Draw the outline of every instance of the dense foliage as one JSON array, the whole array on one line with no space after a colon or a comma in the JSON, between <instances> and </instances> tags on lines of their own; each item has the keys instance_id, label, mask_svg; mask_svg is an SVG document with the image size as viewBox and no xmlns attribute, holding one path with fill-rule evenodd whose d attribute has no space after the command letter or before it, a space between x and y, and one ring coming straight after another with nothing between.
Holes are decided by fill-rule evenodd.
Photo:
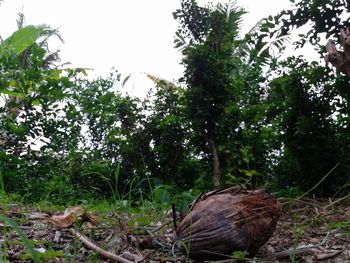
<instances>
[{"instance_id":1,"label":"dense foliage","mask_svg":"<svg viewBox=\"0 0 350 263\"><path fill-rule=\"evenodd\" d=\"M320 36L324 33L337 40L339 29L347 24L339 18L340 13L349 14L346 3L339 1L295 1L295 10L287 10L274 17L265 18L243 36L240 31L244 10L231 3L201 7L193 0L182 0L180 9L175 11L174 16L179 22L179 29L176 33L175 44L183 55L184 75L178 85L150 75L155 87L144 100L119 93L118 89L122 84L121 75L114 71L106 78L89 79L87 70L66 68L58 65L59 59L57 52L50 52L46 40L58 33L46 26L23 26L0 44L0 181L2 192L28 201L49 200L60 203L83 201L90 198L110 198L141 197L164 194L193 189L203 190L222 185L243 184L249 187L266 186L281 194L301 194L320 182L314 193L325 196L342 195L348 191L350 148L349 124L350 120L350 93L348 77L333 71L320 62L310 62L301 57L279 58L288 42L283 41L290 31L308 24L308 34L301 34L294 44L300 48L309 40L320 53L320 57L324 56ZM338 164L342 164L330 174L326 174Z\"/></svg>"}]
</instances>

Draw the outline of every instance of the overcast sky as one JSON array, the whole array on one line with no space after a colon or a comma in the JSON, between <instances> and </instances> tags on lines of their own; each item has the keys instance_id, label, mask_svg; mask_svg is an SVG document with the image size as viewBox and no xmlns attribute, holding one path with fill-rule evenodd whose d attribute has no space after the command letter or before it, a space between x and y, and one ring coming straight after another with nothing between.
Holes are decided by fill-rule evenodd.
<instances>
[{"instance_id":1,"label":"overcast sky","mask_svg":"<svg viewBox=\"0 0 350 263\"><path fill-rule=\"evenodd\" d=\"M145 72L170 80L177 80L182 74L183 69L180 65L181 53L173 47L174 34L177 28L177 22L173 19L172 12L179 8L180 0L101 0L97 1L87 0L3 0L0 7L0 36L6 39L17 27L16 20L18 12L23 11L25 15L27 25L47 24L54 28L58 28L65 42L64 45L55 40L51 45L52 50L60 49L62 62L70 62L72 67L78 67L93 68L97 75L107 74L113 66L125 77L131 73L133 77L129 89L139 94L148 89L151 84L143 77ZM243 33L251 28L263 17L276 14L282 10L290 7L290 2L286 0L238 0L236 4L245 8L248 13L244 16ZM204 5L210 1L198 0L197 2ZM213 0L213 3L221 2Z\"/></svg>"}]
</instances>

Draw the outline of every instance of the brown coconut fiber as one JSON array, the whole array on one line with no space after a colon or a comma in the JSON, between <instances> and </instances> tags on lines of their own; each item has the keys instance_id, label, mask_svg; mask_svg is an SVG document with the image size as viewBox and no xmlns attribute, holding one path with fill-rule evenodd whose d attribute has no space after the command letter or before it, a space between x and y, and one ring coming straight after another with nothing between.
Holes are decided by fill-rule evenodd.
<instances>
[{"instance_id":1,"label":"brown coconut fiber","mask_svg":"<svg viewBox=\"0 0 350 263\"><path fill-rule=\"evenodd\" d=\"M275 229L279 217L281 212L281 206L275 198L264 190L248 191L235 187L231 187L210 192L199 197L192 206L189 212L177 228L178 238L177 244L184 254L188 254L191 258L203 260L215 259L229 257L236 251L247 251L249 256L254 256L258 250L270 237Z\"/></svg>"}]
</instances>

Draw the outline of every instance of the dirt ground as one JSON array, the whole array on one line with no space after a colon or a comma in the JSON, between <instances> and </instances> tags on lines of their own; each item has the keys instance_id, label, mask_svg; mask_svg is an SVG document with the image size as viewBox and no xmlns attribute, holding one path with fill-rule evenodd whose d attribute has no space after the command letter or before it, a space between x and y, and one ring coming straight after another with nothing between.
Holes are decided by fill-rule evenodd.
<instances>
[{"instance_id":1,"label":"dirt ground","mask_svg":"<svg viewBox=\"0 0 350 263\"><path fill-rule=\"evenodd\" d=\"M181 262L190 261L173 247L174 239L173 223L170 217L164 222L154 225L139 227L130 227L130 215L113 212L95 215L99 222L96 226L88 222L80 224L74 222L72 227L64 227L67 219L75 221L75 215L62 217L63 211L43 211L38 208L33 208L15 204L10 204L0 209L0 213L13 220L9 222L0 221L0 239L2 259L0 261L15 262L32 262L29 254L21 239L19 231L25 234L42 262ZM273 235L254 258L246 257L245 262L332 262L343 263L350 262L350 204L345 202L337 202L337 200L304 200L282 200L284 210ZM58 219L63 220L60 226L49 220L54 215L61 215ZM219 262L238 262L238 260L230 258ZM13 221L17 223L19 227L13 226Z\"/></svg>"}]
</instances>

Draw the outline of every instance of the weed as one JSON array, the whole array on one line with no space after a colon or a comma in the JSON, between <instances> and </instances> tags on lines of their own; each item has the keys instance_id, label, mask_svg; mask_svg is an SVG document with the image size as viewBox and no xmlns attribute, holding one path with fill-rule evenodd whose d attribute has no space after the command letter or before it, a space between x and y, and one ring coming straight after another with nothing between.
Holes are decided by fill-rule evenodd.
<instances>
[{"instance_id":1,"label":"weed","mask_svg":"<svg viewBox=\"0 0 350 263\"><path fill-rule=\"evenodd\" d=\"M63 251L61 250L55 250L49 249L43 253L35 251L36 256L41 260L45 261L58 259L56 258L60 257L63 257L64 255ZM22 260L28 260L32 258L31 254L27 253L26 253L18 257Z\"/></svg>"},{"instance_id":2,"label":"weed","mask_svg":"<svg viewBox=\"0 0 350 263\"><path fill-rule=\"evenodd\" d=\"M336 222L330 222L327 227L328 232L329 231L335 229L339 229L345 231L350 231L350 221L340 221Z\"/></svg>"},{"instance_id":3,"label":"weed","mask_svg":"<svg viewBox=\"0 0 350 263\"><path fill-rule=\"evenodd\" d=\"M4 216L1 216L0 214L0 220L6 224L10 225L17 233L21 239L22 243L26 248L31 258L35 263L39 263L40 261L40 260L37 254L34 250L32 245L26 237L22 230L19 227L16 222ZM4 262L6 262L6 249L3 250L5 250L4 253ZM4 231L5 232L4 235L6 235L6 232ZM6 239L5 242L3 243L6 243Z\"/></svg>"},{"instance_id":4,"label":"weed","mask_svg":"<svg viewBox=\"0 0 350 263\"><path fill-rule=\"evenodd\" d=\"M304 225L296 225L294 228L294 232L293 230L294 236L292 246L292 253L291 251L290 258L292 263L296 263L297 262L296 257L296 250L300 241L301 238L306 226Z\"/></svg>"}]
</instances>

